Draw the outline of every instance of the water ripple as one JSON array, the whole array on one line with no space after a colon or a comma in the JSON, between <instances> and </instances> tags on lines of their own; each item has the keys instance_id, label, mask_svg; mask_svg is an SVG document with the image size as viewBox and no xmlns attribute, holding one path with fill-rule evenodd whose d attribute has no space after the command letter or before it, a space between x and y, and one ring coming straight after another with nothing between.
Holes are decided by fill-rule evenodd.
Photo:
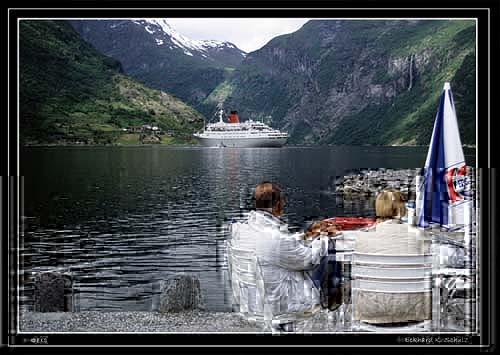
<instances>
[{"instance_id":1,"label":"water ripple","mask_svg":"<svg viewBox=\"0 0 500 355\"><path fill-rule=\"evenodd\" d=\"M23 260L22 270L27 276L21 296L30 301L33 288L31 273L51 269L73 272L76 308L82 310L149 310L159 290L158 283L174 273L191 272L199 276L210 310L229 310L232 306L227 303L229 287L224 256L224 242L228 237L227 223L234 218L242 218L252 207L252 188L263 180L276 181L282 186L289 200L285 217L295 229L320 216L329 217L336 215L366 215L372 206L358 202L339 205L335 195L323 193L331 190L330 182L348 168L366 167L366 153L361 149L345 147L290 147L282 149L215 149L154 147L150 149L136 148L86 149L76 147L60 149L31 148L22 154L25 198L24 237L21 253ZM409 149L381 148L375 153L389 165L410 164L400 168L422 166L427 150L414 153Z\"/></svg>"}]
</instances>

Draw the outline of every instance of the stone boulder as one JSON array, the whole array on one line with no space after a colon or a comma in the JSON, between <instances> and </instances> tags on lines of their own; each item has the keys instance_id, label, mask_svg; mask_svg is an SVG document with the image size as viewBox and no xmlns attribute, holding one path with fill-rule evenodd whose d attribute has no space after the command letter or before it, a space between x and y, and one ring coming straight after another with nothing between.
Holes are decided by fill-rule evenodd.
<instances>
[{"instance_id":1,"label":"stone boulder","mask_svg":"<svg viewBox=\"0 0 500 355\"><path fill-rule=\"evenodd\" d=\"M41 273L37 273L34 277L34 312L71 312L73 309L72 275L67 273L51 272L45 272Z\"/></svg>"},{"instance_id":2,"label":"stone boulder","mask_svg":"<svg viewBox=\"0 0 500 355\"><path fill-rule=\"evenodd\" d=\"M199 309L204 309L204 305L202 301L202 298L199 279L195 276L186 274L179 274L171 277L166 280L160 282L160 305L159 310L161 313L172 312L178 312L186 310Z\"/></svg>"}]
</instances>

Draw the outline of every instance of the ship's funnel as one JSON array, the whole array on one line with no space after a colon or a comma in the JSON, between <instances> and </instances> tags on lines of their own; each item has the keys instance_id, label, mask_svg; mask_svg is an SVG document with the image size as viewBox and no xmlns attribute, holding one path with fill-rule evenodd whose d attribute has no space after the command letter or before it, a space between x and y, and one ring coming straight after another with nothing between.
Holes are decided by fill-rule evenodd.
<instances>
[{"instance_id":1,"label":"ship's funnel","mask_svg":"<svg viewBox=\"0 0 500 355\"><path fill-rule=\"evenodd\" d=\"M239 123L239 117L237 111L231 111L229 117L229 123Z\"/></svg>"}]
</instances>

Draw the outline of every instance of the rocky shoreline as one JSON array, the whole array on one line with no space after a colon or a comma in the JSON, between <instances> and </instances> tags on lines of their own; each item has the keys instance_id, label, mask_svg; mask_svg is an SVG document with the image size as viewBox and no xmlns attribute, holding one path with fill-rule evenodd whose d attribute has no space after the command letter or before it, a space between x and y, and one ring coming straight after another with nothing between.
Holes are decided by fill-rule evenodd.
<instances>
[{"instance_id":1,"label":"rocky shoreline","mask_svg":"<svg viewBox=\"0 0 500 355\"><path fill-rule=\"evenodd\" d=\"M358 173L346 175L337 179L335 192L341 194L345 197L366 197L375 196L384 189L389 188L399 189L407 200L414 200L416 191L416 177L419 173L421 169L389 169L382 168L378 169L362 169Z\"/></svg>"}]
</instances>

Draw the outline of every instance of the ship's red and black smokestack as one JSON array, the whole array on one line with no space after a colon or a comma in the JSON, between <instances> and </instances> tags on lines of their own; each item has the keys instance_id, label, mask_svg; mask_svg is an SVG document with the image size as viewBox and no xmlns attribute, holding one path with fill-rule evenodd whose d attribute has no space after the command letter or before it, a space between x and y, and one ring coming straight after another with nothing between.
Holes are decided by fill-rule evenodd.
<instances>
[{"instance_id":1,"label":"ship's red and black smokestack","mask_svg":"<svg viewBox=\"0 0 500 355\"><path fill-rule=\"evenodd\" d=\"M236 111L231 111L229 117L229 123L239 123L239 119L238 112Z\"/></svg>"}]
</instances>

